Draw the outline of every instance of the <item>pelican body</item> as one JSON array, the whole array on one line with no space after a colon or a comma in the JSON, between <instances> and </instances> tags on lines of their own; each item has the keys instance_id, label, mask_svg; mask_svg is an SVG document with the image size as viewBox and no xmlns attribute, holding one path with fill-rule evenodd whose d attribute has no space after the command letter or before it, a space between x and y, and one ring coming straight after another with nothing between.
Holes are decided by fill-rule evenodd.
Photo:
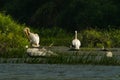
<instances>
[{"instance_id":1,"label":"pelican body","mask_svg":"<svg viewBox=\"0 0 120 80\"><path fill-rule=\"evenodd\" d=\"M114 54L110 51L107 51L106 54L107 57L112 57L113 55Z\"/></svg>"},{"instance_id":2,"label":"pelican body","mask_svg":"<svg viewBox=\"0 0 120 80\"><path fill-rule=\"evenodd\" d=\"M79 50L79 49L81 45L81 43L79 39L77 39L77 31L75 31L75 37L72 41L72 46L74 49Z\"/></svg>"},{"instance_id":3,"label":"pelican body","mask_svg":"<svg viewBox=\"0 0 120 80\"><path fill-rule=\"evenodd\" d=\"M30 42L32 47L39 47L39 43L40 39L39 41L39 35L35 33L31 33L29 28L28 27L24 29L24 31L27 37Z\"/></svg>"}]
</instances>

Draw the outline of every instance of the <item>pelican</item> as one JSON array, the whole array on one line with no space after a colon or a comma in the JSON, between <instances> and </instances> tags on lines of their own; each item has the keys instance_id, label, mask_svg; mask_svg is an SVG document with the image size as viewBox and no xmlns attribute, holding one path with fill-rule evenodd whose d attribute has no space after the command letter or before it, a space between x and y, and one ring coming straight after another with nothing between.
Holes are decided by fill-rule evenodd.
<instances>
[{"instance_id":1,"label":"pelican","mask_svg":"<svg viewBox=\"0 0 120 80\"><path fill-rule=\"evenodd\" d=\"M35 33L31 33L29 28L27 27L23 29L25 30L24 31L28 39L29 40L32 47L39 47L39 35Z\"/></svg>"},{"instance_id":2,"label":"pelican","mask_svg":"<svg viewBox=\"0 0 120 80\"><path fill-rule=\"evenodd\" d=\"M77 31L75 31L75 39L72 40L72 47L74 47L74 49L79 50L79 49L81 45L81 43L79 39L77 39Z\"/></svg>"},{"instance_id":3,"label":"pelican","mask_svg":"<svg viewBox=\"0 0 120 80\"><path fill-rule=\"evenodd\" d=\"M112 57L113 55L114 54L110 51L107 51L106 54L107 57Z\"/></svg>"}]
</instances>

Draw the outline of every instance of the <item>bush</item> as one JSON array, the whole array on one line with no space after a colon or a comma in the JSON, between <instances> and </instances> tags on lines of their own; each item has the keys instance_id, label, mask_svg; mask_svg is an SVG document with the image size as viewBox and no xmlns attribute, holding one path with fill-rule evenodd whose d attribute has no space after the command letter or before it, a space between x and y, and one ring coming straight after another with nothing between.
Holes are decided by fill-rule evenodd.
<instances>
[{"instance_id":1,"label":"bush","mask_svg":"<svg viewBox=\"0 0 120 80\"><path fill-rule=\"evenodd\" d=\"M1 44L0 42L0 48L9 48L7 47L12 48L14 48L19 47L17 48L24 47L27 43L27 41L25 37L24 36L23 31L24 25L21 25L14 21L9 15L5 15L1 13L0 14L0 40Z\"/></svg>"},{"instance_id":2,"label":"bush","mask_svg":"<svg viewBox=\"0 0 120 80\"><path fill-rule=\"evenodd\" d=\"M40 44L42 45L46 45L47 46L51 44L52 42L54 46L64 46L68 45L72 38L71 37L71 33L66 33L66 31L58 27L54 27L52 28L42 28L38 30L40 31L37 31L40 37Z\"/></svg>"},{"instance_id":3,"label":"bush","mask_svg":"<svg viewBox=\"0 0 120 80\"><path fill-rule=\"evenodd\" d=\"M102 46L109 47L109 49L112 45L112 40L110 34L111 32L106 31L102 31L95 29L88 29L81 32L82 39L81 40L81 41L83 44L82 43L83 47L100 47L98 48L104 47Z\"/></svg>"},{"instance_id":4,"label":"bush","mask_svg":"<svg viewBox=\"0 0 120 80\"><path fill-rule=\"evenodd\" d=\"M120 35L120 30L118 29L110 29L109 34L110 39L112 40L112 47L120 47L119 43L120 45L120 37L119 33Z\"/></svg>"}]
</instances>

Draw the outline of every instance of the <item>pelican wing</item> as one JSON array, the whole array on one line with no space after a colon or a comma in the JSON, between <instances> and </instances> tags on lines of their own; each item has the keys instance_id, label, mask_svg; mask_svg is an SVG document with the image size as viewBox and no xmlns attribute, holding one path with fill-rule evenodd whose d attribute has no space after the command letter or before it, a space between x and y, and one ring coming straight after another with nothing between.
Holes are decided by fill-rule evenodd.
<instances>
[{"instance_id":1,"label":"pelican wing","mask_svg":"<svg viewBox=\"0 0 120 80\"><path fill-rule=\"evenodd\" d=\"M39 44L39 36L37 34L31 33L30 34L30 42L34 43L35 44Z\"/></svg>"},{"instance_id":2,"label":"pelican wing","mask_svg":"<svg viewBox=\"0 0 120 80\"><path fill-rule=\"evenodd\" d=\"M35 34L35 40L38 45L40 40L39 38L39 35L37 34Z\"/></svg>"}]
</instances>

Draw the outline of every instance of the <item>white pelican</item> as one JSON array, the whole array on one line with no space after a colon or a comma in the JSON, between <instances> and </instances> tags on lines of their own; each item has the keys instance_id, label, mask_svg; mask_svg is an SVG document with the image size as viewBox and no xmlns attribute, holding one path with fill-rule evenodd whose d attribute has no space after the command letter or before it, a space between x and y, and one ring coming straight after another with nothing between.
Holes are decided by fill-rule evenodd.
<instances>
[{"instance_id":1,"label":"white pelican","mask_svg":"<svg viewBox=\"0 0 120 80\"><path fill-rule=\"evenodd\" d=\"M79 39L77 39L77 31L75 31L75 39L72 40L72 47L74 47L74 49L79 50L79 49L81 45L81 43Z\"/></svg>"},{"instance_id":2,"label":"white pelican","mask_svg":"<svg viewBox=\"0 0 120 80\"><path fill-rule=\"evenodd\" d=\"M27 26L24 30L25 33L27 37L30 41L31 46L34 47L39 47L39 43L40 39L39 41L39 35L34 33L31 33L29 28Z\"/></svg>"},{"instance_id":3,"label":"white pelican","mask_svg":"<svg viewBox=\"0 0 120 80\"><path fill-rule=\"evenodd\" d=\"M112 57L113 55L114 54L110 51L107 51L106 54L107 57Z\"/></svg>"}]
</instances>

